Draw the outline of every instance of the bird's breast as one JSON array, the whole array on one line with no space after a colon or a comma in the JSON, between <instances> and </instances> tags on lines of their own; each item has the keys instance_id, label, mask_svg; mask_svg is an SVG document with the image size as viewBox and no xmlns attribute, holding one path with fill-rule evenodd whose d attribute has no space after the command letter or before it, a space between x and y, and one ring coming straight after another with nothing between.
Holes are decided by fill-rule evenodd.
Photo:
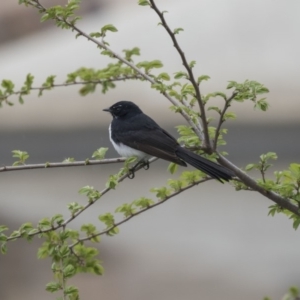
<instances>
[{"instance_id":1,"label":"bird's breast","mask_svg":"<svg viewBox=\"0 0 300 300\"><path fill-rule=\"evenodd\" d=\"M120 156L125 157L130 157L134 156L139 157L137 158L141 160L143 159L147 159L149 156L145 153L136 149L130 147L122 143L117 141L113 138L112 131L112 126L110 123L109 130L109 136L110 140L113 145L114 149L117 151Z\"/></svg>"}]
</instances>

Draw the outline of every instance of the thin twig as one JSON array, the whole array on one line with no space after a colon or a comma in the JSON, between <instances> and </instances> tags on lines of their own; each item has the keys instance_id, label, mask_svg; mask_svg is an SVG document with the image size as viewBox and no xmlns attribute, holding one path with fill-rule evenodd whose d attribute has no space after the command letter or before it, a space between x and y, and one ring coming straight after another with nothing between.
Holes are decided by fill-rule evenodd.
<instances>
[{"instance_id":1,"label":"thin twig","mask_svg":"<svg viewBox=\"0 0 300 300\"><path fill-rule=\"evenodd\" d=\"M164 203L168 200L181 193L193 187L194 186L199 184L210 180L214 178L208 177L195 182L171 194L162 200L155 203L132 214L124 219L118 222L117 222L112 226L108 228L107 228L99 233L94 234L87 237L81 238L80 238L75 242L68 247L72 249L78 244L84 241L90 240L96 237L106 234L115 228L128 221L134 217L151 209Z\"/></svg>"},{"instance_id":2,"label":"thin twig","mask_svg":"<svg viewBox=\"0 0 300 300\"><path fill-rule=\"evenodd\" d=\"M48 90L58 87L64 87L76 85L93 84L102 84L106 82L124 81L127 80L135 79L139 79L143 78L139 75L136 75L132 76L123 76L102 80L97 80L77 81L69 82L57 84L53 84L53 85L49 87L44 86L38 87L32 87L29 89L30 91L37 90L41 91ZM27 95L27 91L20 90L20 91L13 92L8 95L1 95L0 97L0 101L5 100L9 97L13 95Z\"/></svg>"},{"instance_id":3,"label":"thin twig","mask_svg":"<svg viewBox=\"0 0 300 300\"><path fill-rule=\"evenodd\" d=\"M152 9L156 12L160 19L163 26L169 35L172 40L173 44L180 56L183 64L188 73L188 80L190 81L194 88L196 94L195 95L196 98L200 109L203 129L202 135L204 136L204 148L210 149L210 143L208 131L208 125L207 123L205 110L201 95L199 86L196 81L191 67L189 65L186 58L184 53L179 45L175 35L168 25L164 17L164 14L159 10L154 1L155 0L150 0L151 6Z\"/></svg>"},{"instance_id":4,"label":"thin twig","mask_svg":"<svg viewBox=\"0 0 300 300\"><path fill-rule=\"evenodd\" d=\"M68 224L72 221L82 213L88 208L100 199L109 191L112 189L110 187L106 187L101 191L100 192L101 197L97 200L88 202L83 208L72 215L66 220L63 223L52 226L46 229L39 229L38 231L27 235L30 237L41 234L56 230L60 228L65 228L67 224ZM124 174L124 175L120 177L117 181L119 183L125 179L131 174ZM21 233L20 235L12 237L8 237L6 241L14 240L22 237ZM154 157L149 160L149 164L150 164L159 159ZM135 171L136 172L143 168L143 166L139 166Z\"/></svg>"},{"instance_id":5,"label":"thin twig","mask_svg":"<svg viewBox=\"0 0 300 300\"><path fill-rule=\"evenodd\" d=\"M272 191L269 191L258 185L257 182L232 163L219 153L217 153L218 155L218 162L232 170L241 181L247 186L251 188L265 197L271 200L279 205L279 206L284 208L294 213L295 215L300 216L300 212L298 207L290 202L290 200L286 198L281 197L280 195Z\"/></svg>"},{"instance_id":6,"label":"thin twig","mask_svg":"<svg viewBox=\"0 0 300 300\"><path fill-rule=\"evenodd\" d=\"M217 149L217 142L220 134L220 130L222 125L225 120L223 119L226 112L228 108L229 108L232 101L237 94L237 92L233 92L231 96L227 99L225 100L225 104L223 109L220 115L219 121L217 126L216 128L215 137L213 143L213 150L216 151Z\"/></svg>"},{"instance_id":7,"label":"thin twig","mask_svg":"<svg viewBox=\"0 0 300 300\"><path fill-rule=\"evenodd\" d=\"M271 191L267 191L263 188L258 185L254 180L232 163L220 154L216 152L219 156L218 161L223 165L234 171L237 176L247 185L271 200L278 204L282 207L287 209L299 216L300 214L297 207L291 203L288 199L283 198L279 195ZM99 47L104 49L108 51L117 59L133 69L137 74L139 74L146 80L153 84L157 82L152 78L148 75L144 73L134 64L128 61L124 58L113 51L105 44L90 36L86 33L81 30L76 26L68 21L58 17L56 17L56 20L63 22L68 25L71 29L88 40L93 42ZM181 114L195 131L197 135L201 138L203 135L201 128L195 124L184 110L181 110ZM38 0L32 0L35 4L31 3L27 3L39 9L43 14L47 11L45 7L40 4ZM161 92L171 103L177 107L179 107L177 101L168 95L167 92ZM203 104L204 103L200 101L199 106L204 110ZM201 95L202 94L198 94L197 101L201 100ZM207 126L206 121L207 120L203 120L203 126ZM67 224L68 223L75 218L73 217L68 220ZM200 93L199 87L194 90ZM154 0L150 0L151 4L155 5L153 1ZM205 113L200 116L203 118L205 117ZM209 141L209 139L206 135L205 140ZM195 77L188 75L190 76L190 80ZM195 80L190 82L193 82L191 83L195 84ZM48 231L53 230L51 227ZM208 130L202 130L205 132ZM204 146L209 146L209 144ZM84 210L89 206L89 204Z\"/></svg>"},{"instance_id":8,"label":"thin twig","mask_svg":"<svg viewBox=\"0 0 300 300\"><path fill-rule=\"evenodd\" d=\"M67 20L61 19L63 18L56 17L56 20L63 22L66 24L80 35L84 37L88 40L91 41L101 48L102 48L110 52L112 56L125 64L134 70L138 74L146 80L152 84L159 83L152 78L152 77L145 73L134 64L130 62L112 50L104 43L92 37L88 34L84 32L75 25L71 23ZM180 111L181 114L189 124L189 125L193 127L196 133L200 137L202 137L202 129L197 126L197 125L193 123L188 114L183 110ZM161 92L174 106L179 107L178 102L164 91ZM38 8L41 12L45 13L48 10L37 0L33 0L36 4L34 7ZM31 3L28 4L32 5Z\"/></svg>"},{"instance_id":9,"label":"thin twig","mask_svg":"<svg viewBox=\"0 0 300 300\"><path fill-rule=\"evenodd\" d=\"M262 161L261 169L260 170L260 174L261 172L263 182L266 183L265 173L264 166L265 168L265 163L266 162Z\"/></svg>"},{"instance_id":10,"label":"thin twig","mask_svg":"<svg viewBox=\"0 0 300 300\"><path fill-rule=\"evenodd\" d=\"M125 162L126 158L120 157L119 158L115 158L98 160L90 160L88 159L84 161L64 162L49 163L35 164L30 164L14 166L8 166L0 167L0 172L13 171L21 170L38 169L53 168L66 167L83 166L92 165L109 164Z\"/></svg>"},{"instance_id":11,"label":"thin twig","mask_svg":"<svg viewBox=\"0 0 300 300\"><path fill-rule=\"evenodd\" d=\"M60 276L57 278L61 280L61 287L63 295L62 294L63 300L65 300L67 299L66 286L66 280L64 272L64 270L63 257L60 257ZM65 231L65 226L62 227L63 231ZM62 246L64 245L59 245Z\"/></svg>"}]
</instances>

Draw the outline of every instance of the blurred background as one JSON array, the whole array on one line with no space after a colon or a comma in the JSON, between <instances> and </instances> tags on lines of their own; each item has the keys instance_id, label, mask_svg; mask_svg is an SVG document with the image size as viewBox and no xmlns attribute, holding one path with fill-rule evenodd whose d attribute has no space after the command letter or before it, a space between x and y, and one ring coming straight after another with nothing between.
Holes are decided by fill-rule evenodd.
<instances>
[{"instance_id":1,"label":"blurred background","mask_svg":"<svg viewBox=\"0 0 300 300\"><path fill-rule=\"evenodd\" d=\"M291 222L283 216L267 217L268 207L273 204L256 193L237 192L229 185L207 182L132 220L120 227L120 234L112 238L104 237L99 247L101 259L105 268L105 275L101 277L86 275L79 276L72 282L80 287L82 299L130 300L225 299L262 299L266 294L279 300L291 285L300 285L299 232L293 231ZM236 104L230 109L238 114L238 120L229 122L226 149L230 154L229 158L240 167L258 160L260 154L272 150L280 156L273 169L284 169L292 162L299 162L299 97L300 59L299 20L300 2L295 0L285 1L192 0L180 1L156 0L160 10L167 10L166 18L172 28L184 27L178 38L189 61L196 60L195 72L199 75L208 74L212 79L202 84L202 93L225 90L228 81L257 80L271 89L268 98L271 107L267 113L254 110L252 103ZM25 105L20 105L17 98L11 98L15 106L4 105L0 110L0 166L12 164L11 150L29 151L30 157L28 163L57 162L69 157L84 161L99 147L110 147L109 157L117 157L109 142L107 128L112 118L101 110L121 99L134 101L158 122L176 135L175 125L184 121L167 108L171 105L145 82L118 83L117 88L104 95L98 89L94 94L83 97L78 96L78 87L60 88L47 92L40 99L35 92L25 98ZM35 75L34 87L42 84L48 75L57 75L56 82L64 82L67 74L81 67L103 68L110 60L99 55L99 49L82 38L74 39L74 33L56 28L51 21L40 24L38 13L32 8L17 5L18 1L2 0L0 14L0 79L11 79L19 89L28 73ZM58 213L68 216L66 205L71 202L85 203L85 198L78 195L78 190L86 184L102 190L108 176L117 172L120 166L115 164L110 166L97 166L1 173L0 224L7 224L12 230L28 220L35 224L39 219ZM108 35L107 40L116 52L140 46L142 55L137 61L159 59L164 62L165 70L171 74L182 69L182 65L165 31L158 25L159 19L149 7L140 7L134 0L84 0L80 13L84 18L77 25L87 33L97 31L105 24L114 24L120 32ZM0 300L25 299L55 299L43 289L46 283L52 280L49 260L36 260L36 250L40 241L29 242L17 241L8 245L8 254L0 257ZM140 171L134 182L126 180L116 190L109 193L72 223L75 229L85 222L97 223L97 216L115 209L119 205L143 196L153 197L149 188L164 185L171 176L166 170L167 163L157 160L148 171ZM46 6L67 3L60 0L40 0Z\"/></svg>"}]
</instances>

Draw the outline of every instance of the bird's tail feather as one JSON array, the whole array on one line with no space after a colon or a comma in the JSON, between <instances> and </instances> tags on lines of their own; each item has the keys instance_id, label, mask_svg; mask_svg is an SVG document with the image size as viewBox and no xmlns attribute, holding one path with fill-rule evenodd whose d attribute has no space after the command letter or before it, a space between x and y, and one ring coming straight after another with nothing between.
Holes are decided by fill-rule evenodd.
<instances>
[{"instance_id":1,"label":"bird's tail feather","mask_svg":"<svg viewBox=\"0 0 300 300\"><path fill-rule=\"evenodd\" d=\"M233 172L230 170L209 160L198 155L184 148L180 147L177 148L176 152L177 156L189 164L216 179L222 182L222 180L228 181L232 179L233 176L235 176Z\"/></svg>"}]
</instances>

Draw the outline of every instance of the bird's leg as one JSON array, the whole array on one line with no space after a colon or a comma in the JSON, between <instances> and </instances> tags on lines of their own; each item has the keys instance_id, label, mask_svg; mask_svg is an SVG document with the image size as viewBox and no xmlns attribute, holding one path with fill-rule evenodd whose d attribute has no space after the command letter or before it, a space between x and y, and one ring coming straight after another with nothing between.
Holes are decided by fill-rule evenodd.
<instances>
[{"instance_id":1,"label":"bird's leg","mask_svg":"<svg viewBox=\"0 0 300 300\"><path fill-rule=\"evenodd\" d=\"M149 165L149 161L147 160L148 161L144 161L143 169L144 168L146 170L148 170L150 166Z\"/></svg>"},{"instance_id":2,"label":"bird's leg","mask_svg":"<svg viewBox=\"0 0 300 300\"><path fill-rule=\"evenodd\" d=\"M141 166L146 170L150 169L149 168L149 161L140 160L139 162L135 164L132 168L129 169L128 178L133 179L135 176L135 172L139 166Z\"/></svg>"},{"instance_id":3,"label":"bird's leg","mask_svg":"<svg viewBox=\"0 0 300 300\"><path fill-rule=\"evenodd\" d=\"M130 168L128 173L128 177L129 179L133 179L135 177L135 173L133 169L131 168Z\"/></svg>"},{"instance_id":4,"label":"bird's leg","mask_svg":"<svg viewBox=\"0 0 300 300\"><path fill-rule=\"evenodd\" d=\"M142 163L144 162L140 161L139 162L135 164L132 168L129 168L128 178L131 179L133 179L135 176L135 172L138 166Z\"/></svg>"}]
</instances>

